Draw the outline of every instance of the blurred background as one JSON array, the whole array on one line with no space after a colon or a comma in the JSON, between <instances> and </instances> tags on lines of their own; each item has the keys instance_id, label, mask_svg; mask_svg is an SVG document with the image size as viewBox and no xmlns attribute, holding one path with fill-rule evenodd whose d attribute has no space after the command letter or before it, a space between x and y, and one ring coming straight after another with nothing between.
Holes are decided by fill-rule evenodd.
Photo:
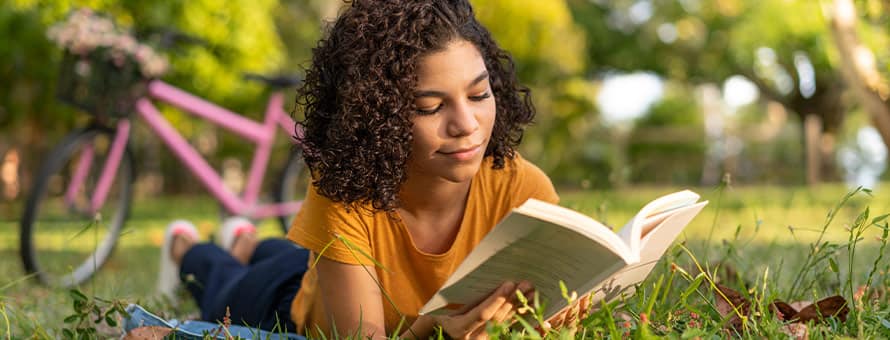
<instances>
[{"instance_id":1,"label":"blurred background","mask_svg":"<svg viewBox=\"0 0 890 340\"><path fill-rule=\"evenodd\" d=\"M885 173L890 127L890 48L890 2L883 0L549 0L545 1L473 0L478 16L516 60L521 80L533 89L538 122L528 130L521 152L542 167L560 188L609 189L632 185L705 186L717 184L728 173L734 184L811 185L828 182L875 187ZM262 117L267 89L241 80L242 71L267 74L300 73L326 23L335 17L343 3L329 0L138 1L126 0L57 1L6 0L0 9L0 164L0 214L14 220L18 212L11 208L23 199L43 156L65 133L87 121L90 116L55 101L55 84L62 53L47 37L47 29L77 7L89 7L112 16L116 23L136 32L168 26L210 42L208 46L182 46L164 51L172 69L162 79L255 119ZM138 160L137 197L204 192L196 180L180 175L182 167L143 126L131 142ZM167 108L163 114L236 186L243 177L253 147L216 127ZM288 111L300 114L293 106L293 91L289 91Z\"/></svg>"}]
</instances>

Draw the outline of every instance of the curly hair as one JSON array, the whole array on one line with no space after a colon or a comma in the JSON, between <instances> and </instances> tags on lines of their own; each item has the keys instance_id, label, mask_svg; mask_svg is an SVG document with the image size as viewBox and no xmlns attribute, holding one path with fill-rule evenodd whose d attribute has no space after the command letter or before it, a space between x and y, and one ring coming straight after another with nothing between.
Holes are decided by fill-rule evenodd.
<instances>
[{"instance_id":1,"label":"curly hair","mask_svg":"<svg viewBox=\"0 0 890 340\"><path fill-rule=\"evenodd\" d=\"M312 183L320 194L334 201L349 205L370 203L373 209L392 211L400 204L398 194L407 177L406 170L412 143L412 117L416 112L414 105L418 62L423 56L442 50L453 40L462 39L472 43L483 57L496 103L496 116L491 138L484 155L493 158L493 169L503 168L506 160L513 158L526 126L532 121L535 111L530 98L530 89L518 83L512 57L498 46L487 29L478 22L467 0L355 0L337 19L313 50L312 63L306 71L304 82L297 92L297 106L303 108L305 119L296 124L304 133L295 137L302 145L305 161L313 175Z\"/></svg>"}]
</instances>

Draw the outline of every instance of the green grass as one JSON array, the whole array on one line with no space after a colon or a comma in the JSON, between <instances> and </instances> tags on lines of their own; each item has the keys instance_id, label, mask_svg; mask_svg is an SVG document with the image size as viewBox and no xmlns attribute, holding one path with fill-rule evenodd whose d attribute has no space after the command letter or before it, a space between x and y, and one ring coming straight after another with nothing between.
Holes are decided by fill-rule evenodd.
<instances>
[{"instance_id":1,"label":"green grass","mask_svg":"<svg viewBox=\"0 0 890 340\"><path fill-rule=\"evenodd\" d=\"M814 188L757 187L693 188L711 203L680 236L681 246L674 247L632 299L594 313L579 324L578 337L667 335L671 337L725 335L719 314L714 309L710 280L721 275L711 275L694 280L699 270L695 268L695 261L712 274L718 264L737 273L732 279L723 277L724 283L738 289L746 282L744 293L767 303L775 298L787 301L805 300L837 294L848 295L866 281L872 268L878 267L872 281L882 283L887 279L887 258L874 265L879 251L880 228L866 227L850 261L850 227L855 225L856 217L868 207L872 218L890 211L890 196L877 191L871 195L857 194L838 210L833 222L827 229L817 255L827 251L832 260L808 260L829 212L844 196L848 189L835 184ZM175 197L161 199L137 200L115 254L95 278L79 288L85 295L112 301L138 302L165 316L181 318L195 315L195 305L186 304L176 307L153 297L159 246L164 226L176 217L193 220L206 237L219 222L217 205L208 199ZM25 278L18 257L18 206L0 206L0 272L6 273L0 280L0 338L28 336L35 333L54 338L61 336L64 318L74 312L69 292L44 288ZM586 213L615 228L621 227L646 201L679 188L636 187L613 191L562 191L562 204ZM890 311L885 294L851 315L847 323L811 326L810 337L857 336L890 336ZM754 337L780 335L781 324L765 318L752 321L742 334ZM259 228L265 236L281 235L276 221L266 220ZM100 334L115 336L116 328L102 328ZM701 318L692 320L688 312L693 312ZM513 335L520 336L522 331L513 330ZM805 275L799 275L809 262ZM792 297L791 286L798 286Z\"/></svg>"}]
</instances>

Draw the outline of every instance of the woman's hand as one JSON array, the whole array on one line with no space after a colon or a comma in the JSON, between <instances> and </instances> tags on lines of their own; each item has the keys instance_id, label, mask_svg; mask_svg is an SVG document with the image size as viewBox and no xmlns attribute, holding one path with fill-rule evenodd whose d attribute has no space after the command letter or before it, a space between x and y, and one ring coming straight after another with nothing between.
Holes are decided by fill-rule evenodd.
<instances>
[{"instance_id":1,"label":"woman's hand","mask_svg":"<svg viewBox=\"0 0 890 340\"><path fill-rule=\"evenodd\" d=\"M585 318L589 314L590 308L590 293L576 300L570 305L546 321L543 327L544 329L555 328L559 328L573 325L578 320Z\"/></svg>"},{"instance_id":2,"label":"woman's hand","mask_svg":"<svg viewBox=\"0 0 890 340\"><path fill-rule=\"evenodd\" d=\"M527 295L532 290L532 286L525 281L517 285L511 282L505 282L487 298L475 306L468 306L455 314L446 316L433 316L435 322L451 337L455 339L487 339L486 322L502 322L510 319L515 313L518 306L515 293L517 289Z\"/></svg>"}]
</instances>

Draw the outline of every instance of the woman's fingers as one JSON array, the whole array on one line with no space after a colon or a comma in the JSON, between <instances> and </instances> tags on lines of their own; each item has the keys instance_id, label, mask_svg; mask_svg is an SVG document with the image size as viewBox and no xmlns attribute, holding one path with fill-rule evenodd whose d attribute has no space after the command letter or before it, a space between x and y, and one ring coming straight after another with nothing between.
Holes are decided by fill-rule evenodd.
<instances>
[{"instance_id":1,"label":"woman's fingers","mask_svg":"<svg viewBox=\"0 0 890 340\"><path fill-rule=\"evenodd\" d=\"M569 308L565 308L553 317L551 319L547 320L549 322L550 326L554 328L558 328L562 325L565 318L570 309Z\"/></svg>"},{"instance_id":2,"label":"woman's fingers","mask_svg":"<svg viewBox=\"0 0 890 340\"><path fill-rule=\"evenodd\" d=\"M517 284L510 282L505 282L481 302L474 306L467 308L456 314L440 319L440 323L453 338L473 339L478 338L487 338L485 324L490 321L495 322L503 322L510 319L516 313L518 305L517 291L528 297L533 291L533 287L528 281Z\"/></svg>"},{"instance_id":3,"label":"woman's fingers","mask_svg":"<svg viewBox=\"0 0 890 340\"><path fill-rule=\"evenodd\" d=\"M579 319L583 319L587 317L590 310L590 303L592 295L588 294L584 296L580 299L579 306L579 310L578 317Z\"/></svg>"},{"instance_id":4,"label":"woman's fingers","mask_svg":"<svg viewBox=\"0 0 890 340\"><path fill-rule=\"evenodd\" d=\"M510 312L514 310L514 305L511 303L507 302L507 303L502 304L500 308L491 319L491 321L496 322L502 322L506 320Z\"/></svg>"},{"instance_id":5,"label":"woman's fingers","mask_svg":"<svg viewBox=\"0 0 890 340\"><path fill-rule=\"evenodd\" d=\"M564 326L569 326L573 324L578 319L580 311L580 303L578 302L573 305L563 323Z\"/></svg>"},{"instance_id":6,"label":"woman's fingers","mask_svg":"<svg viewBox=\"0 0 890 340\"><path fill-rule=\"evenodd\" d=\"M487 321L491 320L504 304L508 304L510 294L514 294L515 284L511 282L506 282L482 302L461 317L460 317L465 324L465 328L469 333L484 325Z\"/></svg>"}]
</instances>

